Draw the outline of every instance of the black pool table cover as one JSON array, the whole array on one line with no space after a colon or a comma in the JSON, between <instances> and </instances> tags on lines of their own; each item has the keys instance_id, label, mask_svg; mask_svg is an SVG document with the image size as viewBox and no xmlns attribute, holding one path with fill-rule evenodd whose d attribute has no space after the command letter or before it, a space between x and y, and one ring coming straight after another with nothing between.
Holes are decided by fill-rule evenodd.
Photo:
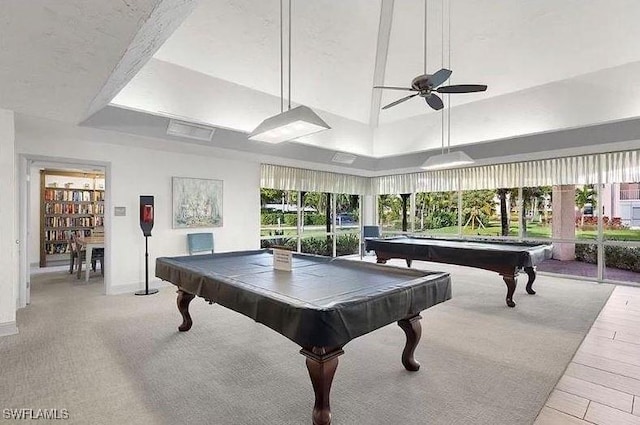
<instances>
[{"instance_id":1,"label":"black pool table cover","mask_svg":"<svg viewBox=\"0 0 640 425\"><path fill-rule=\"evenodd\" d=\"M300 254L293 254L292 272L275 270L270 249L216 254L157 258L156 263L156 276L177 286L186 292L219 304L251 318L278 332L301 346L340 347L357 337L421 311L451 298L451 281L448 273L399 268L343 259Z\"/></svg>"},{"instance_id":2,"label":"black pool table cover","mask_svg":"<svg viewBox=\"0 0 640 425\"><path fill-rule=\"evenodd\" d=\"M394 254L401 254L414 259L475 267L479 267L491 263L522 268L527 267L532 267L551 257L553 248L548 244L538 244L510 241L482 241L399 236L399 237L366 239L366 249Z\"/></svg>"}]
</instances>

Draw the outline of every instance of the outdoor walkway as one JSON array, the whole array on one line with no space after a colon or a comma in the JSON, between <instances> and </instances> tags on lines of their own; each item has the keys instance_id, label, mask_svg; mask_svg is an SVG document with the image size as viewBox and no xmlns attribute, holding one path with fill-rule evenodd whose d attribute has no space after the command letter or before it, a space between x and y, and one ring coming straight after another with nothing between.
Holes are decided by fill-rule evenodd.
<instances>
[{"instance_id":1,"label":"outdoor walkway","mask_svg":"<svg viewBox=\"0 0 640 425\"><path fill-rule=\"evenodd\" d=\"M533 425L585 425L589 424L608 425L640 425L640 288L617 286L550 396Z\"/></svg>"},{"instance_id":2,"label":"outdoor walkway","mask_svg":"<svg viewBox=\"0 0 640 425\"><path fill-rule=\"evenodd\" d=\"M537 271L580 277L584 277L597 278L597 265L578 261L570 261L546 260L537 267ZM605 268L604 275L605 279L610 280L640 284L640 273L627 270L612 268Z\"/></svg>"}]
</instances>

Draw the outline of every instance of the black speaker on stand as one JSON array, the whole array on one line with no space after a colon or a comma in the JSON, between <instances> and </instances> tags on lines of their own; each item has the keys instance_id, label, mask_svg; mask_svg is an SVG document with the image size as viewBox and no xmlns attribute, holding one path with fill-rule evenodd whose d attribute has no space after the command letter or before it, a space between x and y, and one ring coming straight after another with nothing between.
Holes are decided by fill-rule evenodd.
<instances>
[{"instance_id":1,"label":"black speaker on stand","mask_svg":"<svg viewBox=\"0 0 640 425\"><path fill-rule=\"evenodd\" d=\"M140 196L140 226L143 232L145 239L145 290L135 291L135 295L149 295L157 293L159 289L149 289L149 285L148 244L148 239L151 235L151 231L154 224L154 196Z\"/></svg>"}]
</instances>

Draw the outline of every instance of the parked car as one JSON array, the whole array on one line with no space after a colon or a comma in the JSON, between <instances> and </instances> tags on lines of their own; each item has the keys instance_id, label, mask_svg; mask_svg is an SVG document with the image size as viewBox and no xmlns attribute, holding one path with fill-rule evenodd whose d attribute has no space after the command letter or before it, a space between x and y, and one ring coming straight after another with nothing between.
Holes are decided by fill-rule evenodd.
<instances>
[{"instance_id":1,"label":"parked car","mask_svg":"<svg viewBox=\"0 0 640 425\"><path fill-rule=\"evenodd\" d=\"M356 221L350 214L346 213L341 213L337 215L336 225L342 225L340 226L347 225L351 225L356 224Z\"/></svg>"}]
</instances>

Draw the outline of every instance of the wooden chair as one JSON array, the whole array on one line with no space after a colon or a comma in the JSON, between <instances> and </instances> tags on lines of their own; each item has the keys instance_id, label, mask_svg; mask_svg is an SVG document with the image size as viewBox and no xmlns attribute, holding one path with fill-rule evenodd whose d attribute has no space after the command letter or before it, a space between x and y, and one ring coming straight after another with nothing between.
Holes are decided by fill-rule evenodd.
<instances>
[{"instance_id":1,"label":"wooden chair","mask_svg":"<svg viewBox=\"0 0 640 425\"><path fill-rule=\"evenodd\" d=\"M72 233L69 242L70 250L69 248L70 260L69 274L73 274L75 266L76 267L77 267L76 260L78 257L77 241L76 240L75 234ZM79 259L78 261L78 265L80 263Z\"/></svg>"},{"instance_id":2,"label":"wooden chair","mask_svg":"<svg viewBox=\"0 0 640 425\"><path fill-rule=\"evenodd\" d=\"M199 253L205 252L214 253L214 242L212 233L194 233L187 235L188 247L189 255L193 255Z\"/></svg>"},{"instance_id":3,"label":"wooden chair","mask_svg":"<svg viewBox=\"0 0 640 425\"><path fill-rule=\"evenodd\" d=\"M72 263L70 267L70 273L73 273L73 261L75 260L77 263L77 279L81 279L82 269L82 265L86 260L86 251L82 248L80 243L78 243L76 234L72 234L70 244L73 252L72 255ZM96 269L97 261L99 261L101 269L101 274L104 275L104 251L102 250L94 249L92 252L92 257L91 266L93 271L97 270Z\"/></svg>"}]
</instances>

